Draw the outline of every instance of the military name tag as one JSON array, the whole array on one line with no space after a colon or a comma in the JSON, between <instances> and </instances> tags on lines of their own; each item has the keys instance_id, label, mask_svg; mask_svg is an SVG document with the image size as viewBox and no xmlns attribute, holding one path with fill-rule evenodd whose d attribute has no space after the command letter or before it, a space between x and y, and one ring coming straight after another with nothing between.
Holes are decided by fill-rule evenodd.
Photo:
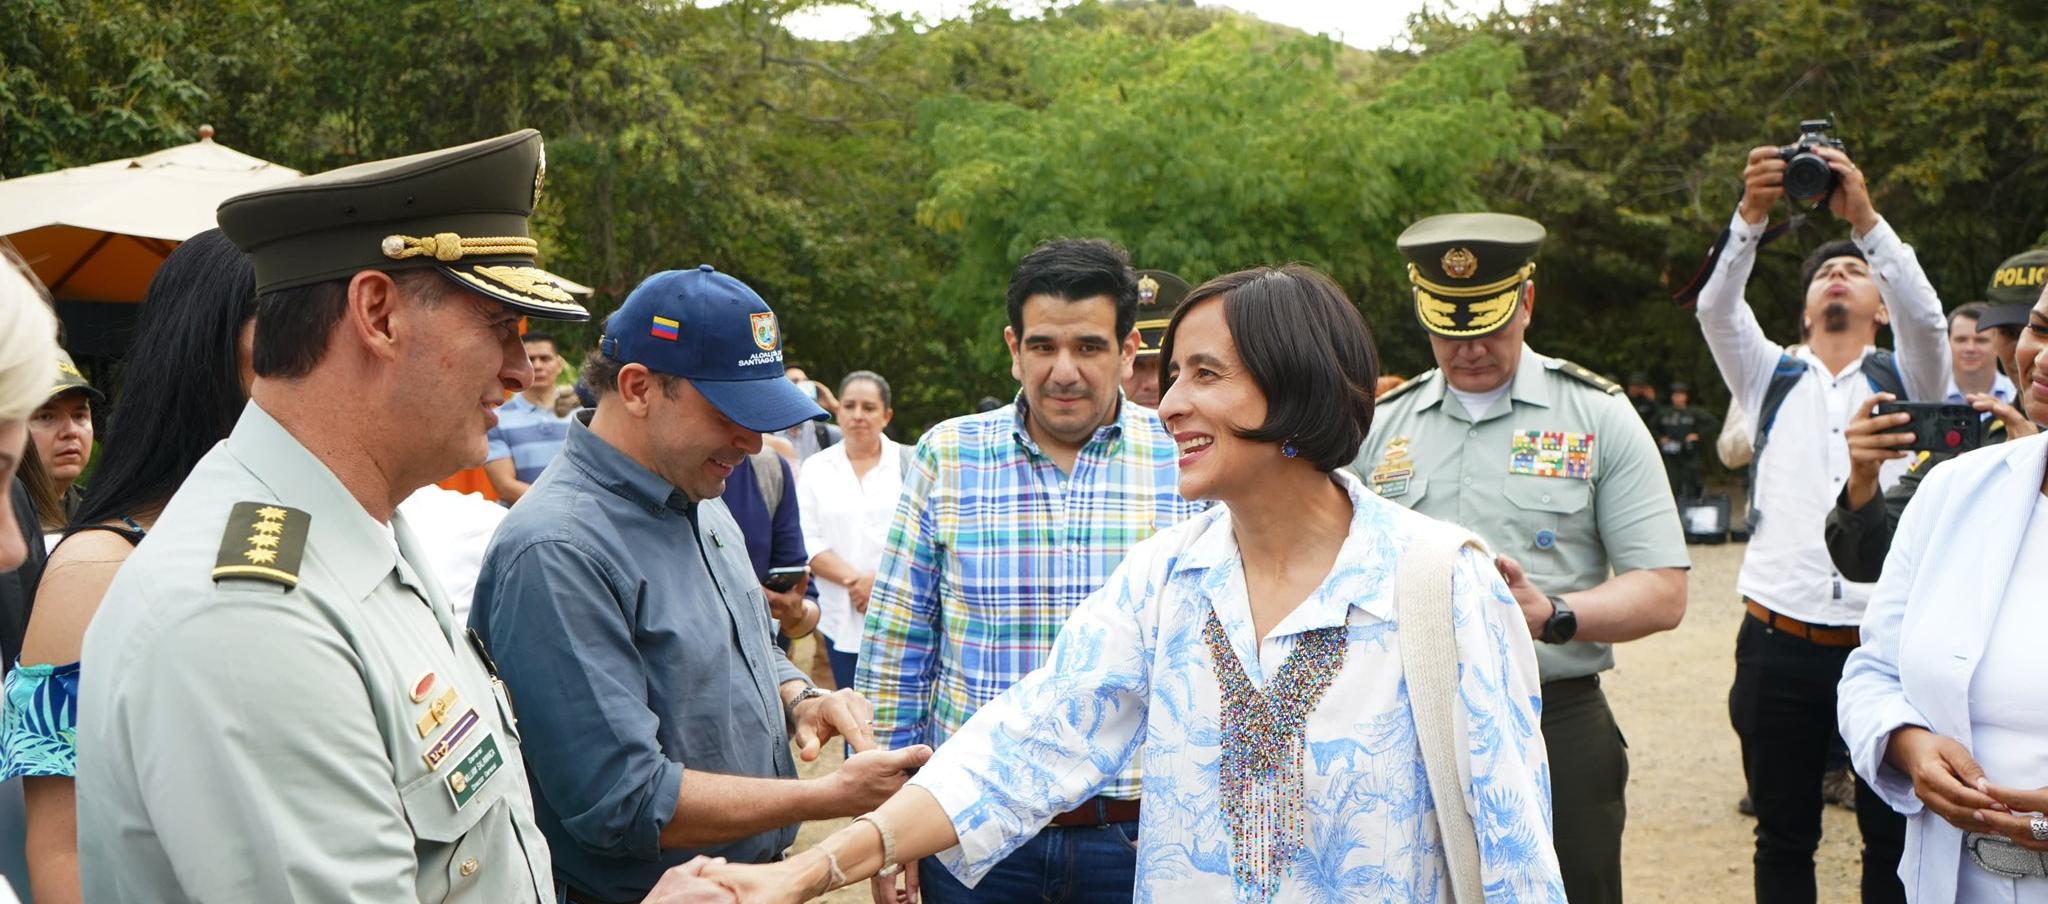
<instances>
[{"instance_id":1,"label":"military name tag","mask_svg":"<svg viewBox=\"0 0 2048 904\"><path fill-rule=\"evenodd\" d=\"M1595 434L1533 430L1518 432L1512 436L1509 473L1546 477L1590 479L1590 455L1595 439Z\"/></svg>"},{"instance_id":2,"label":"military name tag","mask_svg":"<svg viewBox=\"0 0 2048 904\"><path fill-rule=\"evenodd\" d=\"M487 735L457 765L445 782L458 811L472 800L503 765L503 759L494 736Z\"/></svg>"},{"instance_id":3,"label":"military name tag","mask_svg":"<svg viewBox=\"0 0 2048 904\"><path fill-rule=\"evenodd\" d=\"M479 713L474 709L470 709L453 723L450 727L422 756L429 770L436 769L451 753L465 741L471 732L480 721Z\"/></svg>"}]
</instances>

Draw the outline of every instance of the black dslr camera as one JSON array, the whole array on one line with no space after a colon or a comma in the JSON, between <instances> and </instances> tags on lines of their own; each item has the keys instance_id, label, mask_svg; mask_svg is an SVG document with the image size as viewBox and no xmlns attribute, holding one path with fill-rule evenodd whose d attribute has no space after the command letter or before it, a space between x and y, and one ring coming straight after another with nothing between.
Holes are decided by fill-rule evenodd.
<instances>
[{"instance_id":1,"label":"black dslr camera","mask_svg":"<svg viewBox=\"0 0 2048 904\"><path fill-rule=\"evenodd\" d=\"M1836 126L1832 116L1823 119L1801 121L1798 141L1777 150L1781 159L1787 161L1782 183L1785 193L1793 200L1823 202L1835 189L1836 177L1825 159L1812 152L1812 148L1825 147L1846 151L1845 143L1826 134Z\"/></svg>"}]
</instances>

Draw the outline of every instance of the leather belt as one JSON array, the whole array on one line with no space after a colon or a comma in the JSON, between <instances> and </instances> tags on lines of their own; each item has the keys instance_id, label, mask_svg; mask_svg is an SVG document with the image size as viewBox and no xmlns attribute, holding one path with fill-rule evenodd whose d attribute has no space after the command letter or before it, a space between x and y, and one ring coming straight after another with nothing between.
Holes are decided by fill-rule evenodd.
<instances>
[{"instance_id":1,"label":"leather belt","mask_svg":"<svg viewBox=\"0 0 2048 904\"><path fill-rule=\"evenodd\" d=\"M1140 817L1140 803L1136 800L1117 799L1098 796L1084 802L1081 806L1056 816L1051 820L1050 825L1058 827L1096 827L1119 823L1136 822Z\"/></svg>"},{"instance_id":2,"label":"leather belt","mask_svg":"<svg viewBox=\"0 0 2048 904\"><path fill-rule=\"evenodd\" d=\"M1753 599L1745 597L1744 600L1748 614L1773 629L1824 647L1853 648L1860 645L1860 628L1851 626L1822 626L1810 624L1773 611Z\"/></svg>"}]
</instances>

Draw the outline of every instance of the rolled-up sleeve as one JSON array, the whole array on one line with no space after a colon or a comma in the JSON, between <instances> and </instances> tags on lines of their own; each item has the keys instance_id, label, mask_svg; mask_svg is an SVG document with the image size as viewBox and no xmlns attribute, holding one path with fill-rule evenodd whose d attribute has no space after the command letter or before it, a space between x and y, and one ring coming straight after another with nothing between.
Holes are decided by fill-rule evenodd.
<instances>
[{"instance_id":1,"label":"rolled-up sleeve","mask_svg":"<svg viewBox=\"0 0 2048 904\"><path fill-rule=\"evenodd\" d=\"M1490 561L1475 549L1461 549L1452 577L1454 620L1459 662L1459 701L1468 736L1461 760L1468 776L1466 807L1473 813L1481 861L1481 878L1489 899L1563 902L1565 897L1551 826L1550 775L1546 749L1539 734L1542 693L1535 652L1518 605Z\"/></svg>"},{"instance_id":2,"label":"rolled-up sleeve","mask_svg":"<svg viewBox=\"0 0 2048 904\"><path fill-rule=\"evenodd\" d=\"M483 634L516 700L528 765L536 788L577 843L593 853L653 860L660 855L660 833L676 811L685 764L669 759L657 742L660 719L648 702L644 665L620 609L632 602L601 560L563 539L537 541L516 549L494 549L480 577L472 623Z\"/></svg>"}]
</instances>

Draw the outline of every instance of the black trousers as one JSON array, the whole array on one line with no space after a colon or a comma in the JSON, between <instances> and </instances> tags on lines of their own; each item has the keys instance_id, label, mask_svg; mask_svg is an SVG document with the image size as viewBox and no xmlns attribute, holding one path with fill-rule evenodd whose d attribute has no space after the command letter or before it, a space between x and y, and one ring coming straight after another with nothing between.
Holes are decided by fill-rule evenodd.
<instances>
[{"instance_id":1,"label":"black trousers","mask_svg":"<svg viewBox=\"0 0 2048 904\"><path fill-rule=\"evenodd\" d=\"M1822 781L1832 747L1840 743L1836 714L1837 686L1850 648L1822 646L1771 628L1752 617L1745 617L1737 637L1735 678L1730 695L1730 717L1740 740L1749 793L1757 814L1754 886L1758 904L1810 904L1816 900L1814 855L1822 836ZM1867 904L1906 901L1897 870L1903 851L1906 819L1890 809L1859 777L1856 816L1862 841L1861 898Z\"/></svg>"},{"instance_id":2,"label":"black trousers","mask_svg":"<svg viewBox=\"0 0 2048 904\"><path fill-rule=\"evenodd\" d=\"M1624 741L1596 675L1544 683L1541 724L1552 773L1554 843L1568 900L1575 904L1619 904L1622 900L1621 846L1626 817L1625 789L1630 771Z\"/></svg>"}]
</instances>

